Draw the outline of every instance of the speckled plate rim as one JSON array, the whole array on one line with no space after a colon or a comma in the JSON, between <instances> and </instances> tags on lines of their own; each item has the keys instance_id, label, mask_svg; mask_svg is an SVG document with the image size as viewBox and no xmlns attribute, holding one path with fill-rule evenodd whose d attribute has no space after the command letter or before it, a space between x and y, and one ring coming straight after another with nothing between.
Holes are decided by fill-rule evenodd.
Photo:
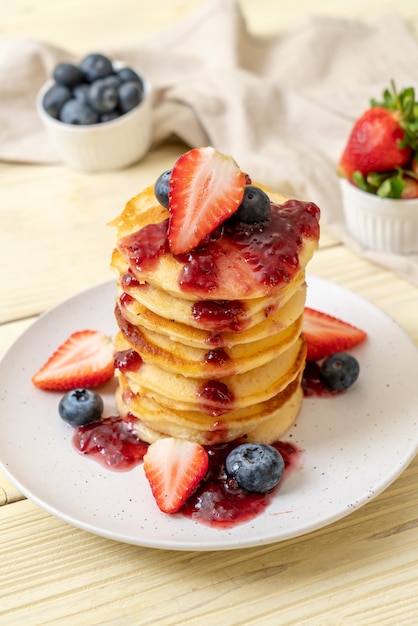
<instances>
[{"instance_id":1,"label":"speckled plate rim","mask_svg":"<svg viewBox=\"0 0 418 626\"><path fill-rule=\"evenodd\" d=\"M307 304L362 327L369 335L367 341L353 350L361 365L361 377L350 390L337 398L305 399L299 417L283 439L291 441L304 450L302 464L285 479L270 505L261 516L227 530L210 527L178 515L166 516L157 509L143 473L142 465L124 473L108 471L95 462L76 453L71 444L72 429L57 416L57 405L61 394L40 391L31 384L31 375L72 331L95 327L113 335L116 329L112 306L117 291L113 282L105 283L76 295L43 315L18 338L0 362L1 393L0 398L0 467L23 494L45 510L75 526L101 536L126 543L162 549L204 551L236 549L269 544L309 533L344 517L377 496L397 478L414 457L418 449L418 386L415 378L418 367L418 350L406 333L388 316L369 302L344 288L309 275ZM106 415L114 414L113 384L103 388Z\"/></svg>"}]
</instances>

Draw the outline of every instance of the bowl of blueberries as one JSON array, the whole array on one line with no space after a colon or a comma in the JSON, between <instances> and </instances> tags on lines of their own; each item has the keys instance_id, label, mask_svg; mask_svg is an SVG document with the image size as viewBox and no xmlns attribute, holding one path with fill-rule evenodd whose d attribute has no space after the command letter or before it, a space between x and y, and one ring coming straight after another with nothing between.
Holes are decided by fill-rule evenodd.
<instances>
[{"instance_id":1,"label":"bowl of blueberries","mask_svg":"<svg viewBox=\"0 0 418 626\"><path fill-rule=\"evenodd\" d=\"M106 56L100 53L90 53L77 64L67 62L59 63L53 70L52 78L43 85L37 95L36 108L58 155L64 163L73 168L84 171L105 171L121 169L137 162L146 154L150 146L152 136L151 91L149 83L144 74L119 61L112 61Z\"/></svg>"}]
</instances>

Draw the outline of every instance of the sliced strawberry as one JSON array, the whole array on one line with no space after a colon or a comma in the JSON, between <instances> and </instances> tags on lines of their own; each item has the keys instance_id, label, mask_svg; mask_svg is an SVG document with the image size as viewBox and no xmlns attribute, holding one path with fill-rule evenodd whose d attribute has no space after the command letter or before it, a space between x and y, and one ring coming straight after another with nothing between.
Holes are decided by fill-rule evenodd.
<instances>
[{"instance_id":1,"label":"sliced strawberry","mask_svg":"<svg viewBox=\"0 0 418 626\"><path fill-rule=\"evenodd\" d=\"M232 157L223 154L210 147L192 149L181 156L173 166L170 182L169 202L170 218L168 235L170 250L175 254L181 254L189 251L201 243L204 238L215 230L219 224L236 211L242 200L246 178Z\"/></svg>"},{"instance_id":2,"label":"sliced strawberry","mask_svg":"<svg viewBox=\"0 0 418 626\"><path fill-rule=\"evenodd\" d=\"M197 443L176 438L167 437L156 441L150 445L144 458L144 470L158 507L165 513L173 513L177 512L196 488L206 474L208 467L208 455L205 449Z\"/></svg>"},{"instance_id":3,"label":"sliced strawberry","mask_svg":"<svg viewBox=\"0 0 418 626\"><path fill-rule=\"evenodd\" d=\"M337 352L346 351L366 339L367 335L364 331L350 324L325 313L306 307L304 312L303 325L303 332L307 345L307 360L312 361L317 361Z\"/></svg>"},{"instance_id":4,"label":"sliced strawberry","mask_svg":"<svg viewBox=\"0 0 418 626\"><path fill-rule=\"evenodd\" d=\"M69 390L77 388L94 387L101 385L111 379L114 373L114 362L113 355L114 349L112 339L100 331L92 330L85 330L73 333L52 355L48 360L32 377L32 382L39 388L47 390Z\"/></svg>"}]
</instances>

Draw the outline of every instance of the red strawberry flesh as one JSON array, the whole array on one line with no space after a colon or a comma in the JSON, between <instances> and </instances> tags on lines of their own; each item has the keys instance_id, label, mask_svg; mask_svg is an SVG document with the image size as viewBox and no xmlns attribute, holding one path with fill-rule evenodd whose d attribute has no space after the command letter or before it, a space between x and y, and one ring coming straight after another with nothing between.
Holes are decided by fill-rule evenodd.
<instances>
[{"instance_id":1,"label":"red strawberry flesh","mask_svg":"<svg viewBox=\"0 0 418 626\"><path fill-rule=\"evenodd\" d=\"M304 312L303 325L303 332L307 345L307 361L317 361L338 352L345 351L351 348L365 340L367 335L364 331L348 323L337 318L319 311L306 307Z\"/></svg>"},{"instance_id":2,"label":"red strawberry flesh","mask_svg":"<svg viewBox=\"0 0 418 626\"><path fill-rule=\"evenodd\" d=\"M242 200L246 178L232 157L223 154L210 147L192 149L181 156L173 166L170 182L169 204L170 218L168 235L170 251L174 254L180 254L188 252L197 246L209 235L227 218L236 211Z\"/></svg>"},{"instance_id":3,"label":"red strawberry flesh","mask_svg":"<svg viewBox=\"0 0 418 626\"><path fill-rule=\"evenodd\" d=\"M194 442L177 438L166 437L158 440L150 445L144 458L144 471L156 502L162 512L170 514L177 512L190 496L207 473L208 467L208 454L202 446Z\"/></svg>"},{"instance_id":4,"label":"red strawberry flesh","mask_svg":"<svg viewBox=\"0 0 418 626\"><path fill-rule=\"evenodd\" d=\"M61 345L57 349L42 367L32 377L33 384L40 389L49 390L68 390L79 388L96 387L110 380L114 373L113 344L112 339L102 332L94 330L76 331Z\"/></svg>"}]
</instances>

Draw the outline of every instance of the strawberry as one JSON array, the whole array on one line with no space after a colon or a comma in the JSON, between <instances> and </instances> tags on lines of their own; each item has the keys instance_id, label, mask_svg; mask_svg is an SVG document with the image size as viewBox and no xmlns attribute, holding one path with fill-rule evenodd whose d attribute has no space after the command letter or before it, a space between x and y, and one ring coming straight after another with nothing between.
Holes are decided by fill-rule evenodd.
<instances>
[{"instance_id":1,"label":"strawberry","mask_svg":"<svg viewBox=\"0 0 418 626\"><path fill-rule=\"evenodd\" d=\"M85 330L73 333L52 355L47 361L32 377L33 384L40 389L49 390L69 390L77 388L94 387L101 385L111 379L114 373L113 344L112 339L100 331L92 330Z\"/></svg>"},{"instance_id":2,"label":"strawberry","mask_svg":"<svg viewBox=\"0 0 418 626\"><path fill-rule=\"evenodd\" d=\"M353 175L356 171L365 176L372 172L384 172L404 167L410 159L412 152L417 146L417 108L415 104L415 94L412 88L405 89L398 94L392 82L392 91L385 90L382 103L371 99L371 107L365 111L355 123L338 165L338 173L353 182Z\"/></svg>"},{"instance_id":3,"label":"strawberry","mask_svg":"<svg viewBox=\"0 0 418 626\"><path fill-rule=\"evenodd\" d=\"M227 156L210 147L192 149L179 157L172 170L170 182L169 201L170 220L168 233L169 247L173 254L179 254L187 252L196 247L228 217L235 212L242 201L246 178L232 157Z\"/></svg>"},{"instance_id":4,"label":"strawberry","mask_svg":"<svg viewBox=\"0 0 418 626\"><path fill-rule=\"evenodd\" d=\"M337 352L344 351L351 348L366 339L367 334L362 330L337 318L311 308L306 307L304 312L303 325L303 332L307 345L307 360L312 361L317 361Z\"/></svg>"},{"instance_id":5,"label":"strawberry","mask_svg":"<svg viewBox=\"0 0 418 626\"><path fill-rule=\"evenodd\" d=\"M144 457L144 470L157 504L161 511L171 514L177 512L190 496L207 473L208 467L208 455L205 449L199 444L183 439L167 437L158 440L150 445Z\"/></svg>"},{"instance_id":6,"label":"strawberry","mask_svg":"<svg viewBox=\"0 0 418 626\"><path fill-rule=\"evenodd\" d=\"M404 166L410 157L411 151L410 146L402 147L402 142L405 138L405 134L393 113L381 107L374 107L367 110L356 122L349 137L348 142L339 163L338 171L341 176L351 179L354 172L358 171L365 175L371 172L381 172Z\"/></svg>"}]
</instances>

